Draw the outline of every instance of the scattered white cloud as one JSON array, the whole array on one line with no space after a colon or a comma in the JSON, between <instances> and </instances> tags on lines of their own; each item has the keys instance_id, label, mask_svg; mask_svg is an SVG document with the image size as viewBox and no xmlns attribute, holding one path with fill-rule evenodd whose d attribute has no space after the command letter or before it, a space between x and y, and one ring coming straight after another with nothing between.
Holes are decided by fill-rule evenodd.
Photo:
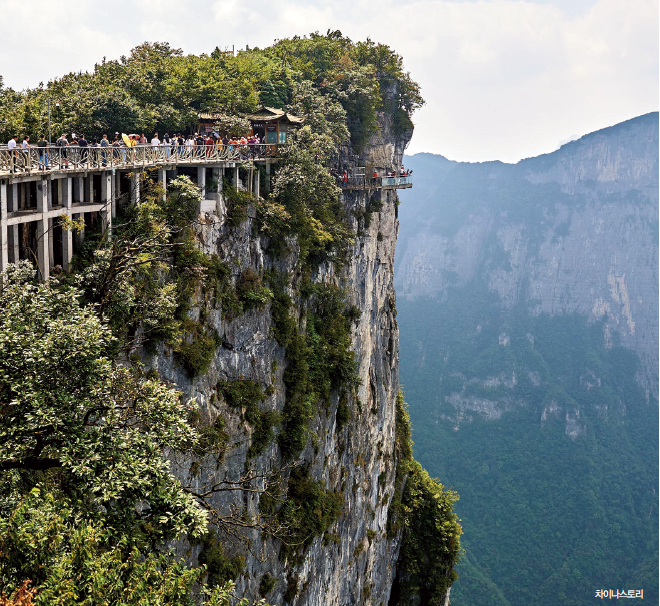
<instances>
[{"instance_id":1,"label":"scattered white cloud","mask_svg":"<svg viewBox=\"0 0 660 606\"><path fill-rule=\"evenodd\" d=\"M409 152L429 151L459 160L516 160L555 149L557 141L579 133L583 134L658 108L658 0L478 0L474 1L406 0L339 0L330 6L317 0L254 0L251 4L234 0L187 0L127 0L54 3L49 0L0 0L4 35L0 51L0 72L8 85L18 89L37 85L67 72L92 69L95 62L129 53L132 47L144 41L165 41L190 53L210 52L216 47L266 46L278 38L337 28L354 39L370 38L390 45L403 55L406 66L421 86L428 104L414 117L417 128Z\"/></svg>"}]
</instances>

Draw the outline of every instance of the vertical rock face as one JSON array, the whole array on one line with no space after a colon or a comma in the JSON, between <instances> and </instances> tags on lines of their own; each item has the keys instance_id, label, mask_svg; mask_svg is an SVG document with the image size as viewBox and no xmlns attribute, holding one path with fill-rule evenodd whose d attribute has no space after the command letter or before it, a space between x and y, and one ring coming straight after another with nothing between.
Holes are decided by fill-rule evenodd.
<instances>
[{"instance_id":1,"label":"vertical rock face","mask_svg":"<svg viewBox=\"0 0 660 606\"><path fill-rule=\"evenodd\" d=\"M265 573L277 581L265 595L270 603L312 606L360 604L387 604L398 554L398 536L388 540L386 532L389 505L393 492L396 462L394 458L395 401L398 388L398 339L393 282L394 254L398 228L396 191L344 192L343 201L352 230L357 234L345 264L338 270L333 262L319 266L312 276L312 282L338 285L345 290L347 303L356 306L362 313L353 323L351 336L360 380L356 398L349 398L350 419L338 429L336 415L340 393L333 392L329 403L318 404L309 425L307 444L298 461L310 465L311 477L342 500L338 520L329 527L325 537L317 535L299 560L280 558L281 542L254 530L243 532L252 542L250 552L221 535L226 556L242 555L246 558L243 572L237 578L237 593L256 598ZM231 441L216 474L221 479L236 480L248 469L264 474L283 463L278 446L273 440L259 456L248 458L248 450L255 434L251 425L241 421L240 411L230 408L216 385L221 381L252 380L264 388L273 386L260 408L281 411L287 395L283 376L289 363L285 350L274 338L270 305L228 321L220 310L208 307L200 293L190 313L194 320L203 317L222 339L207 373L191 380L163 347L150 363L189 397L195 398L205 418L211 422L222 414ZM258 274L270 268L289 275L296 270L296 241L288 241L289 252L275 261L264 250L268 240L253 230L253 216L233 230L226 227L224 203L218 203L217 212L206 216L199 234L206 253L216 255L231 267L234 280L249 267ZM380 131L367 146L359 164L387 169L401 165L403 151L411 133L394 136L388 117L380 115ZM212 501L219 512L240 511L256 516L260 494L239 492L219 492ZM205 472L193 474L189 462L178 462L178 474L201 487L210 476ZM196 560L201 547L180 545L180 553ZM295 316L300 303L296 292L290 288ZM263 480L255 480L254 487L264 488Z\"/></svg>"},{"instance_id":2,"label":"vertical rock face","mask_svg":"<svg viewBox=\"0 0 660 606\"><path fill-rule=\"evenodd\" d=\"M443 200L442 187L458 201L455 208L435 212L432 205L414 195L403 196L406 226L397 260L397 289L400 296L413 299L423 296L443 297L448 288L466 283L478 276L488 281L488 288L498 294L504 306L510 309L521 303L530 307L532 313L568 314L577 313L595 320L604 320L604 339L611 345L614 332L622 345L637 352L646 367L646 384L657 382L658 250L658 116L655 112L585 136L553 153L508 165L497 162L479 164L460 164L440 158L435 159L434 182L420 182L419 190L425 190L428 197ZM418 174L430 158L413 158L408 164L419 165Z\"/></svg>"}]
</instances>

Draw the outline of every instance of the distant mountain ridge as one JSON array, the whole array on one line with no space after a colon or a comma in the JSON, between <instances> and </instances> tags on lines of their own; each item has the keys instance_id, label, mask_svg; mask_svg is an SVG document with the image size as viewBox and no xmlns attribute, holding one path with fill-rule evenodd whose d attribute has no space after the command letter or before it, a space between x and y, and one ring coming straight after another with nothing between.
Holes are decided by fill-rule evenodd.
<instances>
[{"instance_id":1,"label":"distant mountain ridge","mask_svg":"<svg viewBox=\"0 0 660 606\"><path fill-rule=\"evenodd\" d=\"M442 296L451 279L463 284L480 271L487 272L490 288L496 290L508 308L526 299L533 313L583 313L593 319L607 318L604 329L606 334L618 333L622 344L638 353L644 362L649 386L657 383L658 319L658 115L656 111L592 133L564 145L555 152L510 165L499 162L474 164L453 162L441 156L421 154L405 158L406 167L414 169L415 190L401 194L401 226L396 260L395 283L398 297ZM453 209L429 204L436 196L453 196ZM516 211L516 203L531 205L541 204L543 216L530 216L530 208ZM503 192L515 182L518 199L508 200ZM493 249L498 249L497 259L493 259ZM523 191L519 184L529 183Z\"/></svg>"},{"instance_id":2,"label":"distant mountain ridge","mask_svg":"<svg viewBox=\"0 0 660 606\"><path fill-rule=\"evenodd\" d=\"M400 376L410 408L416 459L462 496L455 509L463 521L465 554L451 593L452 606L580 606L593 600L595 588L643 588L646 601L658 604L658 113L651 113L584 136L551 153L510 164L499 162L461 163L428 153L403 158L406 168L413 169L414 188L400 193L400 228L395 261L397 319L400 331Z\"/></svg>"}]
</instances>

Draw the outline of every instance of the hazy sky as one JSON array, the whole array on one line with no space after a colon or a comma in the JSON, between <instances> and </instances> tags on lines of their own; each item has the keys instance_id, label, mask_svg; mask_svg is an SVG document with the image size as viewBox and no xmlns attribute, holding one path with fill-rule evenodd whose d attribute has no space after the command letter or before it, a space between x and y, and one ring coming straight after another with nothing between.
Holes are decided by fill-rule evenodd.
<instances>
[{"instance_id":1,"label":"hazy sky","mask_svg":"<svg viewBox=\"0 0 660 606\"><path fill-rule=\"evenodd\" d=\"M509 162L555 150L561 141L658 109L658 2L654 0L336 0L330 4L317 0L103 0L56 2L49 0L0 0L3 39L0 48L0 71L6 85L18 89L35 86L70 71L88 70L104 56L113 60L143 41L167 41L189 53L211 52L215 47L267 46L278 38L337 28L353 39L371 38L389 45L403 55L406 68L421 85L427 105L414 116L416 130L408 152L433 151L454 160L477 161L497 159Z\"/></svg>"}]
</instances>

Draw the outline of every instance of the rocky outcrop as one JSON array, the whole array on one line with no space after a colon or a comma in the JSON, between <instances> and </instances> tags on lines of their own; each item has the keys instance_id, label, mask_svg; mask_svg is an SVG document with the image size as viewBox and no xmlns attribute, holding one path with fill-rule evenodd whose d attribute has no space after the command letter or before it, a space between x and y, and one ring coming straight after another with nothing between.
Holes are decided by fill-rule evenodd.
<instances>
[{"instance_id":1,"label":"rocky outcrop","mask_svg":"<svg viewBox=\"0 0 660 606\"><path fill-rule=\"evenodd\" d=\"M341 394L333 390L329 403L318 402L312 418L308 420L308 439L298 462L305 462L318 486L340 497L340 515L323 536L316 536L301 557L281 557L282 542L255 530L243 531L252 543L249 551L229 537L221 536L226 557L243 556L246 562L237 580L237 593L256 599L264 593L270 603L312 606L387 603L395 571L400 536L387 538L386 527L395 478L395 401L398 389L398 340L393 282L394 253L398 229L396 191L344 192L342 199L351 229L357 235L343 267L329 261L316 268L311 277L313 284L334 284L345 290L347 304L356 306L361 312L353 324L351 335L360 382L356 398L348 398L349 420L338 428L337 411ZM290 363L285 349L275 340L271 304L228 320L219 309L209 307L200 291L189 314L192 320L203 319L222 341L206 373L193 379L178 365L171 350L163 345L149 363L189 397L195 398L208 423L223 416L230 443L215 477L236 481L248 469L260 475L284 465L278 445L273 440L258 457L250 457L248 451L255 437L255 428L241 419L241 411L229 406L218 387L218 383L249 379L268 391L260 409L282 412L286 399L285 372ZM197 233L206 253L220 257L231 269L233 282L249 267L258 275L272 269L298 282L296 239L287 240L288 252L276 260L267 253L268 239L253 229L254 209L238 228L228 228L226 206L221 199L215 213L207 213ZM393 136L388 117L381 114L379 131L366 148L359 164L388 169L401 164L403 151L411 133ZM212 500L217 511L259 514L259 493L219 492ZM212 477L207 472L191 469L191 461L177 461L178 475L200 487ZM199 545L178 545L179 553L196 561L201 549ZM289 287L294 313L299 314L300 293ZM256 479L252 486L265 489L265 481ZM345 157L345 166L357 159ZM271 584L262 584L265 574Z\"/></svg>"}]
</instances>

